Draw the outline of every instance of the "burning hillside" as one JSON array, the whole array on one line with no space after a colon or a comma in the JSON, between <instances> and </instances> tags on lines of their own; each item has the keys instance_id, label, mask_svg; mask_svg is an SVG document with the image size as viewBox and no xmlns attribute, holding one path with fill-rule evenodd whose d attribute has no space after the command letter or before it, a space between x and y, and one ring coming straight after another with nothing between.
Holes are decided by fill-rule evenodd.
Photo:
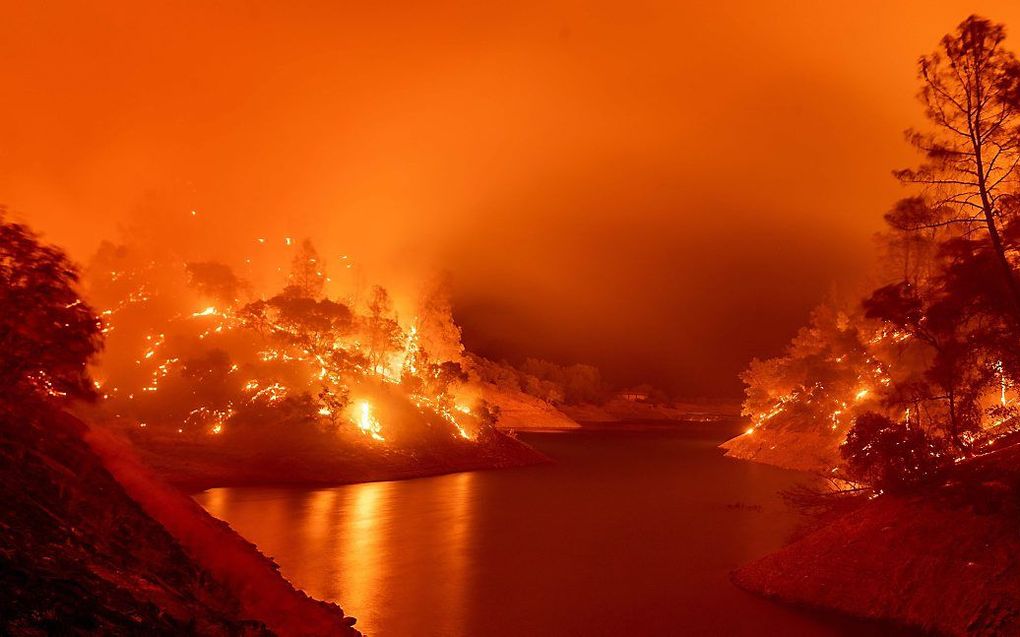
<instances>
[{"instance_id":1,"label":"burning hillside","mask_svg":"<svg viewBox=\"0 0 1020 637\"><path fill-rule=\"evenodd\" d=\"M882 483L936 482L942 470L1016 443L1020 431L1015 388L1020 380L1020 279L1017 272L1020 207L1017 170L1020 165L1020 74L1016 55L1005 46L1005 26L971 15L919 62L920 93L928 126L907 132L907 140L922 157L918 166L893 172L912 191L883 215L888 229L879 239L886 255L875 276L881 284L842 311L822 307L780 358L754 362L743 377L748 386L744 412L753 422L744 436L725 445L733 455L786 465L838 473L845 467L853 481L883 490Z\"/></svg>"},{"instance_id":2,"label":"burning hillside","mask_svg":"<svg viewBox=\"0 0 1020 637\"><path fill-rule=\"evenodd\" d=\"M8 222L0 206L0 332L0 480L7 505L0 516L0 591L0 634L62 634L357 635L352 617L345 617L338 607L310 599L281 577L274 563L220 522L208 516L190 498L162 484L134 461L132 450L107 431L95 429L65 411L98 398L87 366L101 346L103 323L78 293L79 272L58 247L43 244L27 226Z\"/></svg>"},{"instance_id":3,"label":"burning hillside","mask_svg":"<svg viewBox=\"0 0 1020 637\"><path fill-rule=\"evenodd\" d=\"M825 304L814 311L809 325L798 333L783 356L763 361L755 359L742 377L747 386L742 414L750 419L750 426L742 435L723 444L729 456L844 478L840 451L859 416L876 412L908 428L930 428L932 421L949 418L945 397L925 387L937 354L925 334L866 316L863 310L839 310ZM975 388L969 415L972 421L968 430L959 432L961 447L974 454L994 447L997 439L1016 433L1014 384L1000 360L988 360L980 387ZM967 395L960 392L953 407L962 413ZM951 455L951 451L942 449L938 455Z\"/></svg>"},{"instance_id":4,"label":"burning hillside","mask_svg":"<svg viewBox=\"0 0 1020 637\"><path fill-rule=\"evenodd\" d=\"M894 381L909 382L908 374L899 363L916 354L912 351L909 335L865 318L859 313L847 312L823 304L813 312L809 326L802 329L789 345L784 356L763 361L755 359L742 377L747 386L742 414L750 419L750 427L740 436L722 445L729 455L790 468L833 474L839 473L839 450L857 415L876 408L894 387ZM899 415L905 421L911 417L910 406L905 406Z\"/></svg>"},{"instance_id":5,"label":"burning hillside","mask_svg":"<svg viewBox=\"0 0 1020 637\"><path fill-rule=\"evenodd\" d=\"M242 463L243 455L270 450L312 456L321 473L306 478L323 482L356 479L358 475L334 474L330 454L350 468L360 459L388 465L399 474L407 473L417 457L433 455L428 472L515 462L504 454L532 461L537 457L493 429L499 412L482 399L480 387L470 379L458 329L442 286L433 283L421 294L410 317L400 317L388 292L378 285L364 291L361 281L344 291L327 274L328 266L309 240L298 242L286 236L278 240L277 260L244 258L244 273L270 272L261 287L223 262L189 259L171 250L154 251L135 245L103 244L85 277L88 299L100 310L106 347L93 376L101 400L97 417L128 433L144 449L160 449L156 462L173 476L173 466L216 457L212 462ZM352 266L349 257L341 255L331 261L344 271ZM174 476L193 485L205 483L197 477ZM210 476L224 471L207 465L200 473ZM487 458L495 444L501 450L499 459ZM263 248L269 240L256 237L253 248ZM447 466L440 459L443 455L460 459Z\"/></svg>"}]
</instances>

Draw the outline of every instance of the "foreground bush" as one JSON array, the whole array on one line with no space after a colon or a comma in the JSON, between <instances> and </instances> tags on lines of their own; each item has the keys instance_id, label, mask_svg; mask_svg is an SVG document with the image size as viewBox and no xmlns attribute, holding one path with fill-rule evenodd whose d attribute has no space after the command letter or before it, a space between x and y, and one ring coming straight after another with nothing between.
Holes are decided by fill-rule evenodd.
<instances>
[{"instance_id":1,"label":"foreground bush","mask_svg":"<svg viewBox=\"0 0 1020 637\"><path fill-rule=\"evenodd\" d=\"M939 445L918 427L905 422L898 422L878 413L866 412L856 418L840 451L845 464L848 477L853 481L870 486L876 490L894 492L906 490L934 479L941 467L943 454L939 451Z\"/></svg>"}]
</instances>

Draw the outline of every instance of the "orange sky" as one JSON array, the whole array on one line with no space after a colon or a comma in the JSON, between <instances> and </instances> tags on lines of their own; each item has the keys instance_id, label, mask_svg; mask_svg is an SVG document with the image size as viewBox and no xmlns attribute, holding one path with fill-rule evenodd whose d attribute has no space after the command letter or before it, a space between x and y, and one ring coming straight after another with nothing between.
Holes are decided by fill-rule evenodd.
<instances>
[{"instance_id":1,"label":"orange sky","mask_svg":"<svg viewBox=\"0 0 1020 637\"><path fill-rule=\"evenodd\" d=\"M1020 27L1020 6L1014 2L718 2L686 6L677 2L352 3L326 2L3 3L0 45L0 200L82 261L129 218L199 210L203 223L198 244L235 255L252 235L312 237L325 253L350 253L372 278L397 286L438 269L450 271L469 344L495 356L534 355L599 364L617 382L655 381L690 395L731 393L740 388L735 376L750 357L776 354L833 282L845 284L870 261L872 235L900 190L888 172L912 160L900 132L919 122L914 63L971 11Z\"/></svg>"}]
</instances>

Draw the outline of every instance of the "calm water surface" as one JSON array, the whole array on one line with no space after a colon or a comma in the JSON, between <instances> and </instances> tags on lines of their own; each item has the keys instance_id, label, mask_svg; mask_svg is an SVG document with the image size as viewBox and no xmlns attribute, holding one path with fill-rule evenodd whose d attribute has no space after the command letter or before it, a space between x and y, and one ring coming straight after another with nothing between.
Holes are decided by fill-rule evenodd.
<instances>
[{"instance_id":1,"label":"calm water surface","mask_svg":"<svg viewBox=\"0 0 1020 637\"><path fill-rule=\"evenodd\" d=\"M277 561L286 577L315 597L338 602L370 636L393 637L418 635L483 636L556 635L840 635L879 634L876 627L793 611L746 594L729 583L729 570L780 547L796 525L796 517L776 493L802 479L798 473L723 458L711 437L661 432L522 434L521 438L557 460L555 464L500 471L471 472L407 481L373 483L325 489L230 488L209 490L196 498L210 513L226 521Z\"/></svg>"}]
</instances>

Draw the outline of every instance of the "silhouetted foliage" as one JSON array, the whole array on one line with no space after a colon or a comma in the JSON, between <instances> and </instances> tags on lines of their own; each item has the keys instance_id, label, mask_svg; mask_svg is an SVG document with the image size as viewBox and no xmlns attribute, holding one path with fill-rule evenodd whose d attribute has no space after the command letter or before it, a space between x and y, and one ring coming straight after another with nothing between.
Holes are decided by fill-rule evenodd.
<instances>
[{"instance_id":1,"label":"silhouetted foliage","mask_svg":"<svg viewBox=\"0 0 1020 637\"><path fill-rule=\"evenodd\" d=\"M478 375L480 379L507 391L520 391L553 404L567 404L600 403L607 397L607 389L602 381L600 371L595 367L581 364L569 365L562 365L541 359L529 358L517 367L506 361L495 362L476 355L469 355L471 370Z\"/></svg>"},{"instance_id":2,"label":"silhouetted foliage","mask_svg":"<svg viewBox=\"0 0 1020 637\"><path fill-rule=\"evenodd\" d=\"M90 399L96 394L86 366L101 346L100 322L90 307L80 298L76 289L79 279L78 270L60 249L41 243L38 236L24 225L7 221L5 209L0 208L0 401L17 401L29 396L57 399L69 398Z\"/></svg>"},{"instance_id":3,"label":"silhouetted foliage","mask_svg":"<svg viewBox=\"0 0 1020 637\"><path fill-rule=\"evenodd\" d=\"M923 197L912 197L899 204L886 218L893 227L900 230L943 229L967 238L982 230L995 265L995 276L1003 282L1010 308L1015 317L1020 317L1020 285L1006 253L1009 248L1003 241L1004 230L1014 219L1005 215L1020 155L1020 65L1013 53L1004 48L1005 27L972 15L959 25L956 32L943 38L937 51L920 59L921 99L932 127L930 132L908 131L908 140L925 155L924 163L916 169L900 170L895 173L902 181L923 186Z\"/></svg>"},{"instance_id":4,"label":"silhouetted foliage","mask_svg":"<svg viewBox=\"0 0 1020 637\"><path fill-rule=\"evenodd\" d=\"M605 391L599 370L595 366L576 364L567 366L536 358L528 358L521 366L521 371L525 374L560 387L563 394L563 402L570 404L576 404L588 402L598 402L604 397Z\"/></svg>"},{"instance_id":5,"label":"silhouetted foliage","mask_svg":"<svg viewBox=\"0 0 1020 637\"><path fill-rule=\"evenodd\" d=\"M899 492L932 480L936 477L941 465L941 454L938 445L918 427L911 427L908 423L894 421L883 415L872 412L865 412L856 418L840 451L846 465L847 474L853 481L869 485L882 491Z\"/></svg>"},{"instance_id":6,"label":"silhouetted foliage","mask_svg":"<svg viewBox=\"0 0 1020 637\"><path fill-rule=\"evenodd\" d=\"M302 343L311 348L317 348L322 342L350 334L353 323L353 315L346 305L327 299L318 300L308 297L293 296L283 293L264 301L255 301L242 308L242 314L250 323L252 327L295 338L303 338Z\"/></svg>"},{"instance_id":7,"label":"silhouetted foliage","mask_svg":"<svg viewBox=\"0 0 1020 637\"><path fill-rule=\"evenodd\" d=\"M391 299L386 289L380 286L374 286L371 295L368 305L369 315L363 319L363 330L365 334L369 363L373 370L379 369L384 363L385 357L399 348L401 331L398 323L392 315L393 308Z\"/></svg>"},{"instance_id":8,"label":"silhouetted foliage","mask_svg":"<svg viewBox=\"0 0 1020 637\"><path fill-rule=\"evenodd\" d=\"M937 51L920 59L921 98L930 127L925 131L908 131L908 141L924 154L920 167L894 173L904 183L920 187L887 212L883 282L862 301L863 317L851 310L858 331L820 330L815 317L809 332L799 334L785 357L754 363L744 377L749 386L745 410L758 428L778 426L826 434L820 425L826 412L832 415L832 433L843 437L848 414L855 418L842 449L846 468L857 481L883 488L914 482L931 471L930 450L962 460L1018 429L1015 388L1020 384L1020 293L1015 264L1019 238L1017 180L1020 161L1020 62L1005 47L1005 28L973 15L942 39ZM819 444L830 450L833 439L822 435Z\"/></svg>"},{"instance_id":9,"label":"silhouetted foliage","mask_svg":"<svg viewBox=\"0 0 1020 637\"><path fill-rule=\"evenodd\" d=\"M212 299L228 304L236 302L239 298L244 287L244 283L234 273L230 267L216 262L209 261L205 262L189 262L186 267L190 285Z\"/></svg>"},{"instance_id":10,"label":"silhouetted foliage","mask_svg":"<svg viewBox=\"0 0 1020 637\"><path fill-rule=\"evenodd\" d=\"M426 287L419 304L416 325L418 341L421 349L434 359L456 361L462 356L464 348L461 342L461 330L454 320L452 304L450 298L450 283L444 278L438 278Z\"/></svg>"},{"instance_id":11,"label":"silhouetted foliage","mask_svg":"<svg viewBox=\"0 0 1020 637\"><path fill-rule=\"evenodd\" d=\"M318 298L322 296L326 280L325 266L310 240L304 239L293 259L287 287L285 292L295 296L307 298Z\"/></svg>"},{"instance_id":12,"label":"silhouetted foliage","mask_svg":"<svg viewBox=\"0 0 1020 637\"><path fill-rule=\"evenodd\" d=\"M330 428L335 432L340 426L342 412L350 403L350 391L347 386L341 385L334 387L327 385L323 385L317 397L321 405L330 424Z\"/></svg>"}]
</instances>

